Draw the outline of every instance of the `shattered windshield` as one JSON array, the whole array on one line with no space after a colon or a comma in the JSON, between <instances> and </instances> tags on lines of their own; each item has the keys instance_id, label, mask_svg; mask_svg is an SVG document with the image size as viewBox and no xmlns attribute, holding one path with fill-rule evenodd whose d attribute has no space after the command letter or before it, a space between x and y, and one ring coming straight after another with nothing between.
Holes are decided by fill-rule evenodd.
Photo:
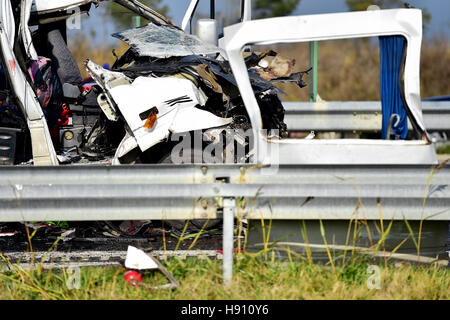
<instances>
[{"instance_id":1,"label":"shattered windshield","mask_svg":"<svg viewBox=\"0 0 450 320\"><path fill-rule=\"evenodd\" d=\"M154 24L150 22L147 26L140 28L128 30L113 34L114 37L122 40L132 47L135 52L141 56L164 58L175 56L204 55L217 53L221 50L213 45L202 42L195 36L189 35L182 31L173 27Z\"/></svg>"}]
</instances>

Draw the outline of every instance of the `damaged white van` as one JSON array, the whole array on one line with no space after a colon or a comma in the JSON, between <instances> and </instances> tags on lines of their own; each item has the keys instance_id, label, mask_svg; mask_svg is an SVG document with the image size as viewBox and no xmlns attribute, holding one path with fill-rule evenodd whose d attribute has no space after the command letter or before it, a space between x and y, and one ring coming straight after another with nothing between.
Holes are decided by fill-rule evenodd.
<instances>
[{"instance_id":1,"label":"damaged white van","mask_svg":"<svg viewBox=\"0 0 450 320\"><path fill-rule=\"evenodd\" d=\"M102 5L102 1L3 0L0 4L1 71L0 78L0 122L1 164L14 165L20 164L49 165L86 163L111 165L146 163L174 163L174 154L182 155L180 163L196 162L278 164L437 164L437 157L422 118L419 76L419 68L422 33L422 15L419 9L398 9L250 20L250 1L243 1L240 23L226 27L220 41L214 20L204 23L207 36L199 38L184 32L198 1L191 2L181 27L136 0L113 0L125 8L148 20L148 25L114 34L130 46L109 70L86 57L85 66L92 78L83 79L76 62L67 46L66 19L76 13L87 13L94 6ZM294 73L288 60L279 57L275 51L251 52L253 45L370 37L380 37L382 83L383 127L379 139L289 139L284 110L276 82L291 82L301 88L307 86L302 77L311 70ZM199 142L181 150L176 147L180 139L192 139L198 134ZM209 148L212 157L204 158L204 151ZM274 72L273 63L277 64L279 72ZM408 131L408 120L414 129ZM240 148L243 152L239 154L233 151Z\"/></svg>"}]
</instances>

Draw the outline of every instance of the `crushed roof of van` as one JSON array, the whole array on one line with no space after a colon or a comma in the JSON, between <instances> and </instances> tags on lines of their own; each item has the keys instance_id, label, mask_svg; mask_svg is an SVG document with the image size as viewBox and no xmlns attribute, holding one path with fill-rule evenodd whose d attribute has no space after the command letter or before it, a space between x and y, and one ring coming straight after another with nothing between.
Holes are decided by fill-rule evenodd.
<instances>
[{"instance_id":1,"label":"crushed roof of van","mask_svg":"<svg viewBox=\"0 0 450 320\"><path fill-rule=\"evenodd\" d=\"M128 30L113 34L113 36L127 43L139 56L143 56L159 58L165 58L177 56L204 55L218 53L221 51L218 47L204 42L195 36L188 34L183 31L171 26L157 25L150 22L147 26Z\"/></svg>"}]
</instances>

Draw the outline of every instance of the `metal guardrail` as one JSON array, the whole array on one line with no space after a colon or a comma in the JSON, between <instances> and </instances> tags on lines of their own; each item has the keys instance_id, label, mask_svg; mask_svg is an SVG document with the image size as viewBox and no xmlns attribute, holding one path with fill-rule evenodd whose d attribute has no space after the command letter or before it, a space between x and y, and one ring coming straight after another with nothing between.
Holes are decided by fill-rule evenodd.
<instances>
[{"instance_id":1,"label":"metal guardrail","mask_svg":"<svg viewBox=\"0 0 450 320\"><path fill-rule=\"evenodd\" d=\"M25 221L79 220L84 221L94 220L197 219L222 217L223 199L236 199L238 213L252 219L350 219L358 203L364 206L364 217L368 219L379 219L378 201L383 209L384 219L417 220L424 218L431 220L450 220L450 167L436 170L430 179L431 168L426 166L284 166L272 169L233 165L183 166L176 165L97 167L78 166L56 167L0 167L0 222ZM423 198L427 198L425 207L422 211Z\"/></svg>"},{"instance_id":2,"label":"metal guardrail","mask_svg":"<svg viewBox=\"0 0 450 320\"><path fill-rule=\"evenodd\" d=\"M251 219L379 219L379 204L383 209L383 219L434 220L450 221L450 165L439 169L422 166L284 166L272 169L235 165L191 166L158 165L148 166L88 167L84 166L56 167L0 167L0 222L66 220L84 220L191 219L213 217L223 218L223 275L225 286L232 283L233 264L233 220L236 215Z\"/></svg>"},{"instance_id":3,"label":"metal guardrail","mask_svg":"<svg viewBox=\"0 0 450 320\"><path fill-rule=\"evenodd\" d=\"M307 102L283 102L286 112L285 121L290 131L336 131L340 132L357 131L381 131L382 122L381 107L381 102L377 101L365 101L361 102L319 102L315 103ZM436 131L450 131L450 101L423 101L422 104L425 126L429 132ZM409 122L409 128L412 128Z\"/></svg>"}]
</instances>

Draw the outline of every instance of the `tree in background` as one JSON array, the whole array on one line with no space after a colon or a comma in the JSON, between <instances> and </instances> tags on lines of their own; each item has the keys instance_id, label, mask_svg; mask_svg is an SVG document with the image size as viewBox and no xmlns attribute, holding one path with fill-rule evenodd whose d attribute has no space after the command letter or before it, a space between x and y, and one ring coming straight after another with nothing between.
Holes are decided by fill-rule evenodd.
<instances>
[{"instance_id":1,"label":"tree in background","mask_svg":"<svg viewBox=\"0 0 450 320\"><path fill-rule=\"evenodd\" d=\"M402 8L408 5L405 1L399 0L346 0L346 3L350 11L365 11L371 5L378 5L381 9L394 8ZM431 14L429 13L427 9L423 9L423 21L425 26L430 22L431 18Z\"/></svg>"},{"instance_id":2,"label":"tree in background","mask_svg":"<svg viewBox=\"0 0 450 320\"><path fill-rule=\"evenodd\" d=\"M254 13L256 18L266 18L280 16L286 16L292 13L296 9L300 2L300 0L256 0L254 4Z\"/></svg>"},{"instance_id":3,"label":"tree in background","mask_svg":"<svg viewBox=\"0 0 450 320\"><path fill-rule=\"evenodd\" d=\"M134 20L136 15L132 12L125 8L111 1L109 1L105 7L106 9L106 14L112 17L117 26L121 28L129 28L134 26ZM162 6L162 0L140 0L140 2L155 10L161 14L166 16L168 12L169 8L166 6ZM142 24L146 24L148 22L144 19L142 19Z\"/></svg>"}]
</instances>

